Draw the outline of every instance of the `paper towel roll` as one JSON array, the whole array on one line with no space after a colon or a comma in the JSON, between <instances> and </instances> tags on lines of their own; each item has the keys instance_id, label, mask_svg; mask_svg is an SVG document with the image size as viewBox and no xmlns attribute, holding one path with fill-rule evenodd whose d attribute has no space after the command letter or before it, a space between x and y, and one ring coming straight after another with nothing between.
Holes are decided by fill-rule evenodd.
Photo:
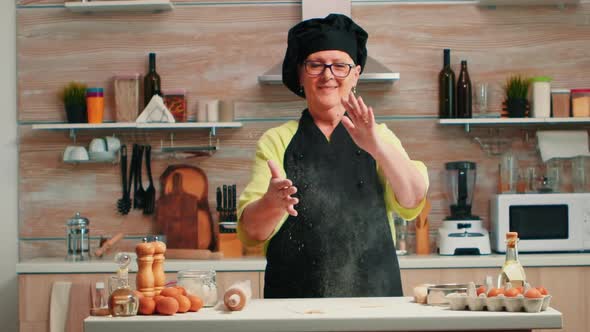
<instances>
[{"instance_id":1,"label":"paper towel roll","mask_svg":"<svg viewBox=\"0 0 590 332\"><path fill-rule=\"evenodd\" d=\"M543 162L546 162L551 159L556 158L570 158L578 156L590 156L587 131L580 130L578 131L537 131L537 136L538 146Z\"/></svg>"}]
</instances>

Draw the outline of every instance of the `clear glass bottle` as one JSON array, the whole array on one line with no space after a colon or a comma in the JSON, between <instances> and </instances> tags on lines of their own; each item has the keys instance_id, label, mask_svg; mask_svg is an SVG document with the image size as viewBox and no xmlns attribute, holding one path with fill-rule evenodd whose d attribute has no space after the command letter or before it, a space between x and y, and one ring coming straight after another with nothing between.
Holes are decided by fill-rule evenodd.
<instances>
[{"instance_id":1,"label":"clear glass bottle","mask_svg":"<svg viewBox=\"0 0 590 332\"><path fill-rule=\"evenodd\" d=\"M177 282L178 286L183 286L189 295L195 295L201 298L205 307L210 307L215 306L218 300L218 294L216 282L216 272L213 270L206 271L192 270L184 270L178 272L178 280Z\"/></svg>"},{"instance_id":2,"label":"clear glass bottle","mask_svg":"<svg viewBox=\"0 0 590 332\"><path fill-rule=\"evenodd\" d=\"M115 261L119 266L116 277L112 277L109 279L111 292L108 303L110 313L113 317L120 316L133 316L137 314L139 306L139 298L134 294L129 285L128 274L128 266L131 261L131 255L128 253L118 253L115 257Z\"/></svg>"},{"instance_id":3,"label":"clear glass bottle","mask_svg":"<svg viewBox=\"0 0 590 332\"><path fill-rule=\"evenodd\" d=\"M506 258L500 274L498 278L498 288L503 288L506 283L510 282L513 287L523 286L526 281L526 277L524 269L518 258L518 252L517 248L518 236L518 232L508 232L506 235Z\"/></svg>"}]
</instances>

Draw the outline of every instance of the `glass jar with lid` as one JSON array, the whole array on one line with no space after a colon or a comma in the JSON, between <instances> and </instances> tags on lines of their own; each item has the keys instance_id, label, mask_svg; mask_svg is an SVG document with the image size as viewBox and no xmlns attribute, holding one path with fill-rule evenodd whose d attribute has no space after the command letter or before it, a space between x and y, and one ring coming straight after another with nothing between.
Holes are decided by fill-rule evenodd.
<instances>
[{"instance_id":1,"label":"glass jar with lid","mask_svg":"<svg viewBox=\"0 0 590 332\"><path fill-rule=\"evenodd\" d=\"M178 280L177 285L185 288L188 294L197 296L202 299L205 307L210 307L215 306L218 300L218 295L216 281L216 272L213 270L184 270L178 272Z\"/></svg>"}]
</instances>

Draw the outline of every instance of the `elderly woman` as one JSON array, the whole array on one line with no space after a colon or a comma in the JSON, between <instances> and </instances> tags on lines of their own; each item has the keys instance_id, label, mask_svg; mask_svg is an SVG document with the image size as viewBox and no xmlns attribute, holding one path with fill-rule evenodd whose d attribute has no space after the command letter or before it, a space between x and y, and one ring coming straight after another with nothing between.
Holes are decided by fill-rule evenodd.
<instances>
[{"instance_id":1,"label":"elderly woman","mask_svg":"<svg viewBox=\"0 0 590 332\"><path fill-rule=\"evenodd\" d=\"M288 46L283 64L283 82L293 92L308 101L299 121L291 121L267 131L258 141L252 178L239 199L238 235L247 246L264 242L267 261L264 292L265 298L323 297L402 296L399 266L393 240L392 210L407 220L415 218L423 207L428 185L427 173L424 164L411 160L394 134L384 124L376 125L373 110L353 93L366 60L367 33L347 16L332 14L325 18L306 20L294 26L288 33Z\"/></svg>"}]
</instances>

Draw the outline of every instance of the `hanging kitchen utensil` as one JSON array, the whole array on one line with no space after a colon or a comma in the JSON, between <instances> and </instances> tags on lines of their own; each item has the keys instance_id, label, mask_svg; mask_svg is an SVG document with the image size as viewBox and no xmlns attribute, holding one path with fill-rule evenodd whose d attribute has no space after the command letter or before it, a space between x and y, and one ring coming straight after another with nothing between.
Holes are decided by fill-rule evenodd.
<instances>
[{"instance_id":1,"label":"hanging kitchen utensil","mask_svg":"<svg viewBox=\"0 0 590 332\"><path fill-rule=\"evenodd\" d=\"M126 145L122 145L120 155L121 170L122 192L122 196L117 202L117 206L118 212L124 215L128 214L130 210L131 206L131 202L127 185L127 154Z\"/></svg>"},{"instance_id":2,"label":"hanging kitchen utensil","mask_svg":"<svg viewBox=\"0 0 590 332\"><path fill-rule=\"evenodd\" d=\"M143 209L145 204L145 191L143 187L142 178L142 172L143 156L144 146L139 144L137 152L136 175L135 173L137 184L137 188L134 194L134 208L139 209Z\"/></svg>"},{"instance_id":3,"label":"hanging kitchen utensil","mask_svg":"<svg viewBox=\"0 0 590 332\"><path fill-rule=\"evenodd\" d=\"M154 213L156 192L154 187L152 174L151 169L151 146L147 145L145 149L145 154L146 168L149 180L149 184L145 192L145 197L144 208L143 213L148 215Z\"/></svg>"},{"instance_id":4,"label":"hanging kitchen utensil","mask_svg":"<svg viewBox=\"0 0 590 332\"><path fill-rule=\"evenodd\" d=\"M135 195L135 193L137 190L136 172L137 164L138 144L133 144L132 156L131 160L130 169L128 180L129 193ZM137 208L136 206L135 197L134 198L133 196L132 204L133 202L133 208Z\"/></svg>"}]
</instances>

